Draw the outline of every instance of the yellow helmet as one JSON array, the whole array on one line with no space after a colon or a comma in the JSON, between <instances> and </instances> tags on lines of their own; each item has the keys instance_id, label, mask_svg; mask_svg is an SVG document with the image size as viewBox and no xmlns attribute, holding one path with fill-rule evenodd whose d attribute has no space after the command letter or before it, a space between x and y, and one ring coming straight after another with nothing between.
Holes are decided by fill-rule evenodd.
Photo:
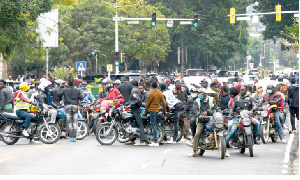
<instances>
[{"instance_id":1,"label":"yellow helmet","mask_svg":"<svg viewBox=\"0 0 300 180\"><path fill-rule=\"evenodd\" d=\"M28 82L22 82L21 84L20 82L19 89L22 91L28 91L30 88L27 83Z\"/></svg>"},{"instance_id":2,"label":"yellow helmet","mask_svg":"<svg viewBox=\"0 0 300 180\"><path fill-rule=\"evenodd\" d=\"M31 84L34 84L35 80L36 79L31 79Z\"/></svg>"}]
</instances>

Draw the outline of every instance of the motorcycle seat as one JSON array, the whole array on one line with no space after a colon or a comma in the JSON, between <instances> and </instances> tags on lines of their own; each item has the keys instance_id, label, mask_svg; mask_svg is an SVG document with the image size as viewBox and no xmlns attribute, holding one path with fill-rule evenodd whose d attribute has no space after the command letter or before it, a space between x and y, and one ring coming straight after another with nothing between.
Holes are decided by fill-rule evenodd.
<instances>
[{"instance_id":1,"label":"motorcycle seat","mask_svg":"<svg viewBox=\"0 0 300 180\"><path fill-rule=\"evenodd\" d=\"M10 119L17 120L22 118L20 118L14 113L11 113L3 112L2 115L7 118Z\"/></svg>"}]
</instances>

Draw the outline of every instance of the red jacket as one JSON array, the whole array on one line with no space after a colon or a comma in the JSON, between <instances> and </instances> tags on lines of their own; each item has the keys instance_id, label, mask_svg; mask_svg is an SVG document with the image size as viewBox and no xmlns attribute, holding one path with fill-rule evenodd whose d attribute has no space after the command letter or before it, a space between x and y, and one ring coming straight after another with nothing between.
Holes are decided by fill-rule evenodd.
<instances>
[{"instance_id":1,"label":"red jacket","mask_svg":"<svg viewBox=\"0 0 300 180\"><path fill-rule=\"evenodd\" d=\"M120 105L121 103L122 105L123 104L125 100L123 96L121 95L120 91L114 88L113 88L105 98L101 99L100 100L100 101L107 100L115 100L116 98L118 101L120 104L119 104L116 104L115 107L120 107ZM118 96L120 96L122 97L117 99L117 97Z\"/></svg>"}]
</instances>

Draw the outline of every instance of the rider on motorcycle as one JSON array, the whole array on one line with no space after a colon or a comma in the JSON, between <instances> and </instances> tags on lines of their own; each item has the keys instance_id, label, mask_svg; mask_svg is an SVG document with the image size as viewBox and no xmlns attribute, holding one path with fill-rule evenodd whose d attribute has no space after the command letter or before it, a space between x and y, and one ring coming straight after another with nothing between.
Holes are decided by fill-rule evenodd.
<instances>
[{"instance_id":1,"label":"rider on motorcycle","mask_svg":"<svg viewBox=\"0 0 300 180\"><path fill-rule=\"evenodd\" d=\"M18 91L14 93L15 98L14 100L16 103L16 115L22 119L25 119L25 124L23 132L22 132L24 136L29 136L27 129L29 128L32 117L28 112L27 114L27 109L29 109L29 103L36 105L35 104L34 102L29 100L27 97L26 90L27 92L30 88L26 82L22 82L19 86L19 90Z\"/></svg>"},{"instance_id":2,"label":"rider on motorcycle","mask_svg":"<svg viewBox=\"0 0 300 180\"><path fill-rule=\"evenodd\" d=\"M104 100L112 100L116 103L115 106L115 107L119 108L121 103L122 105L124 102L124 98L118 89L114 88L112 84L108 84L106 87L106 89L107 89L109 93L108 93L107 97L103 98L98 100L97 103L102 102Z\"/></svg>"},{"instance_id":3,"label":"rider on motorcycle","mask_svg":"<svg viewBox=\"0 0 300 180\"><path fill-rule=\"evenodd\" d=\"M267 88L267 93L265 93L261 102L259 105L260 106L261 106L268 103L272 105L275 104L279 105L279 103L276 103L280 97L280 95L279 93L274 91L274 86L272 85L268 85ZM274 112L274 117L276 125L279 135L280 138L282 143L286 143L285 137L283 131L283 129L281 125L280 120L279 111L275 111L277 112Z\"/></svg>"},{"instance_id":4,"label":"rider on motorcycle","mask_svg":"<svg viewBox=\"0 0 300 180\"><path fill-rule=\"evenodd\" d=\"M249 96L246 96L246 92L247 92L246 86L242 86L240 89L240 95L236 96L230 109L230 115L233 116L236 111L236 115L239 115L242 110L246 110L245 109L250 111L253 107L255 102L253 98ZM237 123L239 122L239 118L234 118L232 127L226 138L226 145L231 144L232 144L232 141L229 140L234 136L238 128ZM254 144L259 144L259 123L257 120L256 123L252 123L253 129Z\"/></svg>"},{"instance_id":5,"label":"rider on motorcycle","mask_svg":"<svg viewBox=\"0 0 300 180\"><path fill-rule=\"evenodd\" d=\"M48 81L44 81L39 84L38 88L42 90L39 93L37 97L39 100L39 104L40 102L42 107L42 104L46 104L52 106L51 110L50 108L48 114L51 119L51 122L54 123L55 123L57 114L56 108L57 110L58 106L54 104L50 95L49 91L50 87L49 87L52 83Z\"/></svg>"},{"instance_id":6,"label":"rider on motorcycle","mask_svg":"<svg viewBox=\"0 0 300 180\"><path fill-rule=\"evenodd\" d=\"M91 100L93 103L95 100L94 96L93 96L91 91L88 89L87 88L87 82L83 81L82 83L82 87L80 88L80 92L82 93L85 98L84 97L83 101L88 102Z\"/></svg>"}]
</instances>

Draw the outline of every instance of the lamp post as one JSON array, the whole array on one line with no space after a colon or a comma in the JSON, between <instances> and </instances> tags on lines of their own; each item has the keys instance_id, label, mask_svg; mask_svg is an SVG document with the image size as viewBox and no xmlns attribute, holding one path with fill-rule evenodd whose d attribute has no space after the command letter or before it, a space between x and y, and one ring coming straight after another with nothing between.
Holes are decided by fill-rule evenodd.
<instances>
[{"instance_id":1,"label":"lamp post","mask_svg":"<svg viewBox=\"0 0 300 180\"><path fill-rule=\"evenodd\" d=\"M95 54L96 54L96 58L95 56L96 60L96 75L97 73L97 55L96 50L94 50L90 53L94 55Z\"/></svg>"},{"instance_id":2,"label":"lamp post","mask_svg":"<svg viewBox=\"0 0 300 180\"><path fill-rule=\"evenodd\" d=\"M116 8L116 13L115 18L116 16L115 27L115 52L119 52L118 41L118 19L117 12L117 8L119 8L122 6L118 6L114 7ZM119 66L116 66L116 74L119 74Z\"/></svg>"}]
</instances>

